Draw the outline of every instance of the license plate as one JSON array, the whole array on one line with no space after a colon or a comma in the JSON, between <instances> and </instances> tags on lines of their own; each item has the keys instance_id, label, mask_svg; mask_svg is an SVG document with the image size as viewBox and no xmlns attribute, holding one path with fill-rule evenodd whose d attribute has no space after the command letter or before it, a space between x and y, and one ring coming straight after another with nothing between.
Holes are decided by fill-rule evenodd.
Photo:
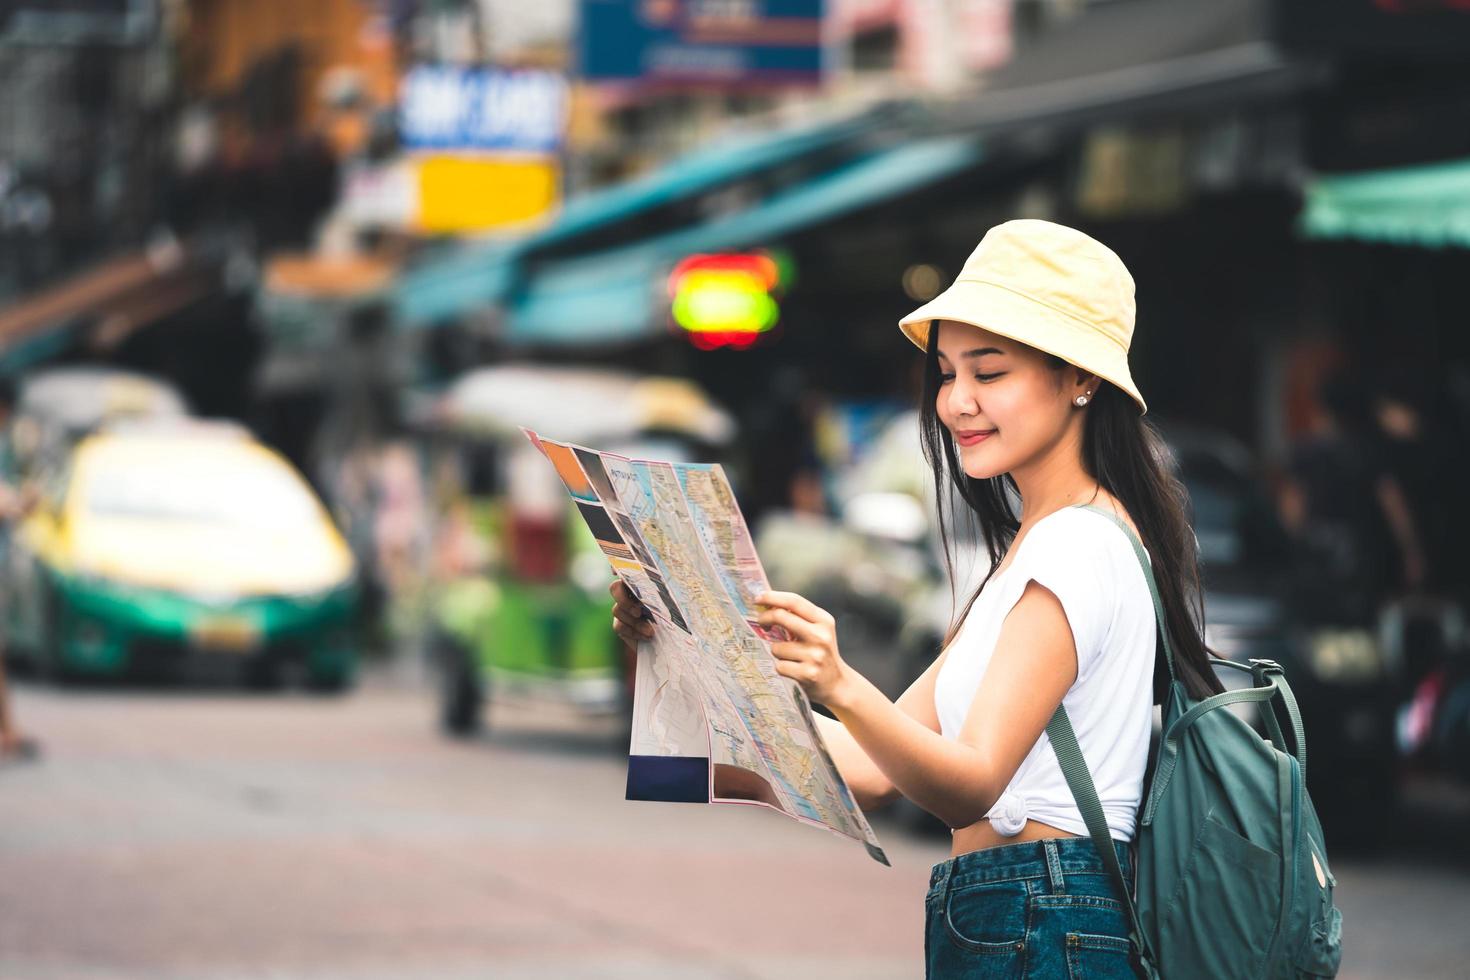
<instances>
[{"instance_id":1,"label":"license plate","mask_svg":"<svg viewBox=\"0 0 1470 980\"><path fill-rule=\"evenodd\" d=\"M190 638L195 646L204 649L247 652L255 648L259 641L259 632L254 623L244 617L211 617L197 621L190 630Z\"/></svg>"}]
</instances>

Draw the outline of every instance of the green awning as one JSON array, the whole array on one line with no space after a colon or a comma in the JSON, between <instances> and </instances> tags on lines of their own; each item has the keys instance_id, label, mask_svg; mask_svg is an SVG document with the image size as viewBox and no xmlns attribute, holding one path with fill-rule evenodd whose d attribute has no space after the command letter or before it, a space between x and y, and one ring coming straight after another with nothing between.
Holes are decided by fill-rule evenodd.
<instances>
[{"instance_id":1,"label":"green awning","mask_svg":"<svg viewBox=\"0 0 1470 980\"><path fill-rule=\"evenodd\" d=\"M1305 207L1300 219L1300 230L1310 238L1347 239L1435 248L1470 247L1470 159L1438 164L1316 178L1307 185Z\"/></svg>"}]
</instances>

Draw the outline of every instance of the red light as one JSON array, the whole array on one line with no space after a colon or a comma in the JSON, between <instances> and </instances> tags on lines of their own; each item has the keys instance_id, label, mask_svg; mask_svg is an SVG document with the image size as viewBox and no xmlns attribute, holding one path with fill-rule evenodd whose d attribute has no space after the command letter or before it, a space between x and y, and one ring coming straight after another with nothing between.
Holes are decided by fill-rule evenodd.
<instances>
[{"instance_id":1,"label":"red light","mask_svg":"<svg viewBox=\"0 0 1470 980\"><path fill-rule=\"evenodd\" d=\"M701 350L709 351L725 347L741 350L749 348L755 344L761 334L743 331L725 332L699 331L701 332L691 332L686 335L692 344Z\"/></svg>"},{"instance_id":2,"label":"red light","mask_svg":"<svg viewBox=\"0 0 1470 980\"><path fill-rule=\"evenodd\" d=\"M679 262L672 271L669 278L670 296L676 294L685 275L691 272L702 271L734 273L748 276L768 292L776 288L780 282L779 269L775 261L763 254L705 254L691 256Z\"/></svg>"}]
</instances>

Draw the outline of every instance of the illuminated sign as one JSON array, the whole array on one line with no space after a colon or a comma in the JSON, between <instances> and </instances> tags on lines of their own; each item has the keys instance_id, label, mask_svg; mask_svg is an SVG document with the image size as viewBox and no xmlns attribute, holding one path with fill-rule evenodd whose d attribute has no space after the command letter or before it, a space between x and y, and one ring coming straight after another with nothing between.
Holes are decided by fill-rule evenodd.
<instances>
[{"instance_id":1,"label":"illuminated sign","mask_svg":"<svg viewBox=\"0 0 1470 980\"><path fill-rule=\"evenodd\" d=\"M766 253L692 255L676 265L669 278L672 317L677 325L687 332L691 342L700 349L709 350L721 347L747 348L778 322L780 310L775 294L789 279L788 271L777 258Z\"/></svg>"},{"instance_id":2,"label":"illuminated sign","mask_svg":"<svg viewBox=\"0 0 1470 980\"><path fill-rule=\"evenodd\" d=\"M536 70L463 69L454 67L420 66L407 73L400 87L399 128L403 145L409 149L502 151L551 155L561 148L568 102L568 89L564 78L552 72Z\"/></svg>"}]
</instances>

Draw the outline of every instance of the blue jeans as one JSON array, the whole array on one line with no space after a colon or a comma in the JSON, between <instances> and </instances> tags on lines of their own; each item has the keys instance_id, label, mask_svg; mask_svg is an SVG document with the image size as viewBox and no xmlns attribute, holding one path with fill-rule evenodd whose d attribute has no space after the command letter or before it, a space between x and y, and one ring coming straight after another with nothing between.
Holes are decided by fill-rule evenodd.
<instances>
[{"instance_id":1,"label":"blue jeans","mask_svg":"<svg viewBox=\"0 0 1470 980\"><path fill-rule=\"evenodd\" d=\"M934 866L926 902L926 979L931 980L974 980L994 978L1084 978L1098 980L1135 977L1129 957L1127 912L1091 838L1075 837L1009 844L967 853ZM1113 842L1131 890L1134 872L1128 844Z\"/></svg>"}]
</instances>

